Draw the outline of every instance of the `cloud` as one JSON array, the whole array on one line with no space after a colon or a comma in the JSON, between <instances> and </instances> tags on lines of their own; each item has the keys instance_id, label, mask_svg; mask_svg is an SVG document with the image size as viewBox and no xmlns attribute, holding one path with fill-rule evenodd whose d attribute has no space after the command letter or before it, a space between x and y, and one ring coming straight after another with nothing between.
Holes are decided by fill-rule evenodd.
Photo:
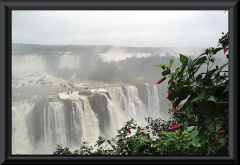
<instances>
[{"instance_id":1,"label":"cloud","mask_svg":"<svg viewBox=\"0 0 240 165\"><path fill-rule=\"evenodd\" d=\"M12 11L12 33L13 43L53 44L100 45L130 46L147 47L202 47L217 46L217 39L221 36L221 32L228 32L228 13L223 11L140 11L96 11L91 11Z\"/></svg>"}]
</instances>

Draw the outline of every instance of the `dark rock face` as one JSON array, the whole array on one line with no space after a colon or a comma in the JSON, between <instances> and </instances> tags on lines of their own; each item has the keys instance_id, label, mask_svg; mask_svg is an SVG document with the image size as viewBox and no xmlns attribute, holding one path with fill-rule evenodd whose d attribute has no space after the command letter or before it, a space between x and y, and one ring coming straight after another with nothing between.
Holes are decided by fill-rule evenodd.
<instances>
[{"instance_id":1,"label":"dark rock face","mask_svg":"<svg viewBox=\"0 0 240 165\"><path fill-rule=\"evenodd\" d=\"M44 133L43 128L43 120L44 108L47 108L46 100L40 100L36 102L35 103L35 104L33 108L32 117L32 124L34 125L29 124L29 131L32 136L36 141L41 139L44 136L43 131Z\"/></svg>"},{"instance_id":2,"label":"dark rock face","mask_svg":"<svg viewBox=\"0 0 240 165\"><path fill-rule=\"evenodd\" d=\"M109 120L110 122L110 116L108 110L107 103L107 99L104 95L97 93L96 92L93 96L89 97L88 98L89 101L92 109L97 115L99 120L99 125L100 131L103 131L103 133L106 129L106 125L108 125L110 124Z\"/></svg>"},{"instance_id":3,"label":"dark rock face","mask_svg":"<svg viewBox=\"0 0 240 165\"><path fill-rule=\"evenodd\" d=\"M37 144L36 142L37 142L44 138L44 127L43 122L44 108L48 109L47 108L48 106L47 101L46 99L43 99L36 101L34 104L33 110L31 114L32 115L27 122L28 122L28 126L29 136L31 137L31 141L33 145L33 149L35 149ZM48 111L45 112L48 113Z\"/></svg>"},{"instance_id":4,"label":"dark rock face","mask_svg":"<svg viewBox=\"0 0 240 165\"><path fill-rule=\"evenodd\" d=\"M75 135L80 135L82 134L82 130L80 129L75 129L77 128L73 126L76 125L81 126L80 116L76 115L77 113L77 108L75 103L74 103L70 100L64 99L62 101L64 105L64 110L66 122L67 127L67 131L66 134L68 137L69 142L74 142L72 143L78 144L79 140L81 137Z\"/></svg>"},{"instance_id":5,"label":"dark rock face","mask_svg":"<svg viewBox=\"0 0 240 165\"><path fill-rule=\"evenodd\" d=\"M145 83L140 83L142 84L135 84L136 88L137 86L139 98L147 107L148 105L148 94L147 87Z\"/></svg>"}]
</instances>

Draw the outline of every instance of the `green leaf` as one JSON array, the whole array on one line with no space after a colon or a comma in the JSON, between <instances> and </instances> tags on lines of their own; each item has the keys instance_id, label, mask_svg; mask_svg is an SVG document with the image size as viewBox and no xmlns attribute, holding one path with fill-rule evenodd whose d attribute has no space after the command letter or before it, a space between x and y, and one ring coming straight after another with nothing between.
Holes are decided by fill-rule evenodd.
<instances>
[{"instance_id":1,"label":"green leaf","mask_svg":"<svg viewBox=\"0 0 240 165\"><path fill-rule=\"evenodd\" d=\"M168 68L172 68L171 67L174 61L173 57L171 60L170 58L170 62Z\"/></svg>"},{"instance_id":2,"label":"green leaf","mask_svg":"<svg viewBox=\"0 0 240 165\"><path fill-rule=\"evenodd\" d=\"M216 124L216 130L220 130L222 128L223 122L221 121L217 121Z\"/></svg>"},{"instance_id":3,"label":"green leaf","mask_svg":"<svg viewBox=\"0 0 240 165\"><path fill-rule=\"evenodd\" d=\"M150 142L150 139L147 138L143 136L143 137L140 138L141 141L146 142Z\"/></svg>"},{"instance_id":4,"label":"green leaf","mask_svg":"<svg viewBox=\"0 0 240 165\"><path fill-rule=\"evenodd\" d=\"M216 112L216 103L215 103L211 101L207 101L209 102L204 102L200 104L198 104L200 112L204 118L208 119L210 119L205 121L209 128L211 124L212 125L214 121L212 120L215 118Z\"/></svg>"},{"instance_id":5,"label":"green leaf","mask_svg":"<svg viewBox=\"0 0 240 165\"><path fill-rule=\"evenodd\" d=\"M191 127L187 127L187 132L191 132L194 128L196 126L189 126Z\"/></svg>"},{"instance_id":6,"label":"green leaf","mask_svg":"<svg viewBox=\"0 0 240 165\"><path fill-rule=\"evenodd\" d=\"M171 87L174 79L174 75L173 74L171 78L168 82L170 89Z\"/></svg>"},{"instance_id":7,"label":"green leaf","mask_svg":"<svg viewBox=\"0 0 240 165\"><path fill-rule=\"evenodd\" d=\"M212 51L212 52L214 55L218 52L224 48L217 48Z\"/></svg>"},{"instance_id":8,"label":"green leaf","mask_svg":"<svg viewBox=\"0 0 240 165\"><path fill-rule=\"evenodd\" d=\"M209 101L211 101L216 103L217 102L213 96L211 96L206 99Z\"/></svg>"},{"instance_id":9,"label":"green leaf","mask_svg":"<svg viewBox=\"0 0 240 165\"><path fill-rule=\"evenodd\" d=\"M198 130L195 130L191 133L190 138L191 136L193 146L196 147L198 146L198 142L200 139L200 137L198 137Z\"/></svg>"},{"instance_id":10,"label":"green leaf","mask_svg":"<svg viewBox=\"0 0 240 165\"><path fill-rule=\"evenodd\" d=\"M182 90L180 89L178 90L173 90L173 91L168 97L168 98L173 99L174 99L180 95Z\"/></svg>"},{"instance_id":11,"label":"green leaf","mask_svg":"<svg viewBox=\"0 0 240 165\"><path fill-rule=\"evenodd\" d=\"M193 79L191 77L189 80L190 83L193 83Z\"/></svg>"},{"instance_id":12,"label":"green leaf","mask_svg":"<svg viewBox=\"0 0 240 165\"><path fill-rule=\"evenodd\" d=\"M196 60L197 61L193 64L196 65L202 65L205 61L207 59L206 56L204 56Z\"/></svg>"},{"instance_id":13,"label":"green leaf","mask_svg":"<svg viewBox=\"0 0 240 165\"><path fill-rule=\"evenodd\" d=\"M185 56L181 54L180 55L180 60L183 65L186 61L188 61L188 58Z\"/></svg>"},{"instance_id":14,"label":"green leaf","mask_svg":"<svg viewBox=\"0 0 240 165\"><path fill-rule=\"evenodd\" d=\"M210 71L205 75L204 80L204 82L205 80L204 85L208 86L212 86L213 84L211 78L216 69L214 69Z\"/></svg>"},{"instance_id":15,"label":"green leaf","mask_svg":"<svg viewBox=\"0 0 240 165\"><path fill-rule=\"evenodd\" d=\"M188 63L188 68L192 68L192 67L194 64L191 58L189 58Z\"/></svg>"},{"instance_id":16,"label":"green leaf","mask_svg":"<svg viewBox=\"0 0 240 165\"><path fill-rule=\"evenodd\" d=\"M178 74L179 77L181 77L188 63L188 60L186 60L183 64L179 73Z\"/></svg>"},{"instance_id":17,"label":"green leaf","mask_svg":"<svg viewBox=\"0 0 240 165\"><path fill-rule=\"evenodd\" d=\"M229 88L228 85L222 93L221 96L225 93L228 92Z\"/></svg>"},{"instance_id":18,"label":"green leaf","mask_svg":"<svg viewBox=\"0 0 240 165\"><path fill-rule=\"evenodd\" d=\"M171 74L171 70L168 69L162 72L162 76L165 76Z\"/></svg>"},{"instance_id":19,"label":"green leaf","mask_svg":"<svg viewBox=\"0 0 240 165\"><path fill-rule=\"evenodd\" d=\"M219 73L219 71L220 73L222 69L227 65L229 64L227 63L223 65L216 70L213 74L217 74L218 76Z\"/></svg>"},{"instance_id":20,"label":"green leaf","mask_svg":"<svg viewBox=\"0 0 240 165\"><path fill-rule=\"evenodd\" d=\"M187 106L186 109L187 113L190 114L191 114L191 113L193 110L193 104L191 104Z\"/></svg>"},{"instance_id":21,"label":"green leaf","mask_svg":"<svg viewBox=\"0 0 240 165\"><path fill-rule=\"evenodd\" d=\"M175 71L175 73L178 73L180 71L181 67L182 66L178 67Z\"/></svg>"},{"instance_id":22,"label":"green leaf","mask_svg":"<svg viewBox=\"0 0 240 165\"><path fill-rule=\"evenodd\" d=\"M161 68L163 67L168 68L167 65L163 64L157 64L153 66L155 66Z\"/></svg>"},{"instance_id":23,"label":"green leaf","mask_svg":"<svg viewBox=\"0 0 240 165\"><path fill-rule=\"evenodd\" d=\"M221 147L225 145L226 144L226 140L223 138L221 138L221 140L220 138L218 142L221 143Z\"/></svg>"},{"instance_id":24,"label":"green leaf","mask_svg":"<svg viewBox=\"0 0 240 165\"><path fill-rule=\"evenodd\" d=\"M204 98L200 96L201 97L197 97L191 100L189 103L193 103L202 99Z\"/></svg>"},{"instance_id":25,"label":"green leaf","mask_svg":"<svg viewBox=\"0 0 240 165\"><path fill-rule=\"evenodd\" d=\"M114 150L116 150L115 146L111 144L110 140L107 140L107 142L111 145Z\"/></svg>"}]
</instances>

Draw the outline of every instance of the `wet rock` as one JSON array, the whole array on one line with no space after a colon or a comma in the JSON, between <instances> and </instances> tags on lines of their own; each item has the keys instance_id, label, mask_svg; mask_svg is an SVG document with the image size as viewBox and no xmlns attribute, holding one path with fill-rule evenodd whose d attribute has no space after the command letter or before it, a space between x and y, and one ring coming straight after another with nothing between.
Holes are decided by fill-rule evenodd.
<instances>
[{"instance_id":1,"label":"wet rock","mask_svg":"<svg viewBox=\"0 0 240 165\"><path fill-rule=\"evenodd\" d=\"M89 91L85 90L81 90L81 92L80 90L78 94L81 95L92 95L93 93Z\"/></svg>"},{"instance_id":2,"label":"wet rock","mask_svg":"<svg viewBox=\"0 0 240 165\"><path fill-rule=\"evenodd\" d=\"M106 131L107 129L107 127L106 126L110 124L110 118L109 111L107 105L107 99L104 95L97 93L96 92L93 96L89 97L88 98L89 101L92 109L97 115L99 122L99 127L101 131Z\"/></svg>"}]
</instances>

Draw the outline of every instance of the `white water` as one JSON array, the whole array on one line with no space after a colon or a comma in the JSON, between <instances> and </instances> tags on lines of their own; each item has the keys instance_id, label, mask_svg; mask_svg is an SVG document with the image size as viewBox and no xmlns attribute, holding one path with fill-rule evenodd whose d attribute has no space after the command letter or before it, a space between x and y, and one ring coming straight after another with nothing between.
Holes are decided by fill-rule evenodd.
<instances>
[{"instance_id":1,"label":"white water","mask_svg":"<svg viewBox=\"0 0 240 165\"><path fill-rule=\"evenodd\" d=\"M160 107L159 106L159 102L158 91L156 85L152 86L147 83L146 83L148 94L148 113L149 111L151 116L152 115L151 117L159 116L160 115L159 111Z\"/></svg>"},{"instance_id":2,"label":"white water","mask_svg":"<svg viewBox=\"0 0 240 165\"><path fill-rule=\"evenodd\" d=\"M69 67L67 68L73 69L77 69L79 68L79 64L80 58L79 60L79 55L70 55L67 54L60 56L59 67L60 68Z\"/></svg>"},{"instance_id":3,"label":"white water","mask_svg":"<svg viewBox=\"0 0 240 165\"><path fill-rule=\"evenodd\" d=\"M45 57L41 55L12 55L12 72L13 74L26 73L32 73L38 71L44 71L45 69Z\"/></svg>"},{"instance_id":4,"label":"white water","mask_svg":"<svg viewBox=\"0 0 240 165\"><path fill-rule=\"evenodd\" d=\"M87 141L93 143L97 140L98 137L100 132L99 131L98 119L97 119L96 115L91 108L91 106L89 102L86 97L81 97L84 101L84 111L82 108L82 103L80 102L77 103L77 106L80 113L82 124L82 141Z\"/></svg>"},{"instance_id":5,"label":"white water","mask_svg":"<svg viewBox=\"0 0 240 165\"><path fill-rule=\"evenodd\" d=\"M32 111L34 104L25 103L21 103L13 107L12 108L12 153L17 154L31 154L33 149L33 147L31 143L31 140L28 133L28 128L27 126L29 119L31 116Z\"/></svg>"},{"instance_id":6,"label":"white water","mask_svg":"<svg viewBox=\"0 0 240 165\"><path fill-rule=\"evenodd\" d=\"M143 103L139 98L138 89L134 86L116 87L110 86L100 90L93 90L92 92L101 93L107 100L107 108L110 118L110 124L107 125L104 132L100 132L98 114L95 114L86 96L78 95L78 92L73 92L72 94L60 93L58 95L60 99L64 99L71 100L72 104L72 108L67 109L63 102L55 100L56 101L46 102L47 106L42 107L42 115L39 116L42 126L41 138L37 140L35 139L30 130L34 130L33 126L35 121L31 118L33 115L33 110L34 104L24 102L12 107L13 115L13 134L12 138L13 144L12 154L52 154L55 149L57 144L60 144L64 147L69 147L71 151L77 149L80 145L82 141L87 141L92 144L97 141L98 136L103 136L110 139L117 135L117 130L121 128L126 122L132 118L141 126L145 126L147 122L143 118L150 116L154 118L160 117L159 101L156 86L154 85L147 84L148 96L148 106ZM111 98L110 100L104 92L108 91ZM70 119L65 118L67 113L70 118ZM76 110L74 110L74 105L76 105Z\"/></svg>"},{"instance_id":7,"label":"white water","mask_svg":"<svg viewBox=\"0 0 240 165\"><path fill-rule=\"evenodd\" d=\"M128 58L146 58L152 56L152 54L150 53L107 53L105 54L99 54L99 56L102 60L104 62L108 62L117 61L124 60Z\"/></svg>"}]
</instances>

